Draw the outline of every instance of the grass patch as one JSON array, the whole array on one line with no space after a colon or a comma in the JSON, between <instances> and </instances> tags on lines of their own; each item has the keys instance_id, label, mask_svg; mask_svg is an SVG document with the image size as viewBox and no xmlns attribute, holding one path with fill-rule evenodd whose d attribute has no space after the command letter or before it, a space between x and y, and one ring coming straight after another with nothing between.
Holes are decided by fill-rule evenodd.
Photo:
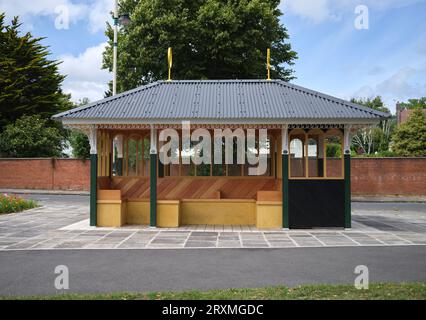
<instances>
[{"instance_id":1,"label":"grass patch","mask_svg":"<svg viewBox=\"0 0 426 320\"><path fill-rule=\"evenodd\" d=\"M14 195L0 194L0 214L19 212L28 209L34 208L38 206L37 202L33 200L28 200Z\"/></svg>"},{"instance_id":2,"label":"grass patch","mask_svg":"<svg viewBox=\"0 0 426 320\"><path fill-rule=\"evenodd\" d=\"M0 299L22 299L45 300L426 300L426 283L403 283L399 284L389 283L378 283L376 284L371 284L369 290L358 290L352 285L309 285L299 286L291 288L283 286L247 289L231 289L200 291L196 290L177 292L124 293L98 294L61 294L49 296L7 297L1 297Z\"/></svg>"}]
</instances>

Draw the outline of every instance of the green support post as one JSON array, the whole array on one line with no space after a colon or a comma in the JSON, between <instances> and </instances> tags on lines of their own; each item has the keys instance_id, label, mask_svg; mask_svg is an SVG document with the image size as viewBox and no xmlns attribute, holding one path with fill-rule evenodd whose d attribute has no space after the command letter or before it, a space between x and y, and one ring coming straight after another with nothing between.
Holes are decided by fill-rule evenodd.
<instances>
[{"instance_id":1,"label":"green support post","mask_svg":"<svg viewBox=\"0 0 426 320\"><path fill-rule=\"evenodd\" d=\"M157 209L157 154L150 153L150 158L150 226L152 227L156 227Z\"/></svg>"},{"instance_id":2,"label":"green support post","mask_svg":"<svg viewBox=\"0 0 426 320\"><path fill-rule=\"evenodd\" d=\"M282 208L283 224L283 228L289 228L289 197L288 182L289 178L288 165L288 153L283 153L282 156Z\"/></svg>"},{"instance_id":3,"label":"green support post","mask_svg":"<svg viewBox=\"0 0 426 320\"><path fill-rule=\"evenodd\" d=\"M351 228L351 173L350 166L351 160L350 162L351 157L350 154L345 154L344 157L344 166L345 188L345 228Z\"/></svg>"},{"instance_id":4,"label":"green support post","mask_svg":"<svg viewBox=\"0 0 426 320\"><path fill-rule=\"evenodd\" d=\"M96 226L97 224L97 154L91 154L90 157L90 226Z\"/></svg>"}]
</instances>

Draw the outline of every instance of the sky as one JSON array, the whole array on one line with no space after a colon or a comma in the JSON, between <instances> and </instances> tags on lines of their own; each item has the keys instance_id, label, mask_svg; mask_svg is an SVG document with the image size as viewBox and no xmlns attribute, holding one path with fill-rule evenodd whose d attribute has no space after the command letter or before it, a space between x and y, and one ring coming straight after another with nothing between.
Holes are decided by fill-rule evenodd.
<instances>
[{"instance_id":1,"label":"sky","mask_svg":"<svg viewBox=\"0 0 426 320\"><path fill-rule=\"evenodd\" d=\"M286 0L281 2L280 8L284 14L281 18L281 22L288 30L292 47L298 54L299 58L292 67L297 78L291 82L302 86L344 99L374 97L378 95L382 96L387 106L394 112L396 102L426 96L426 13L426 0ZM73 102L88 96L91 101L100 100L107 89L107 83L112 77L111 73L101 69L102 55L107 39L104 33L106 21L111 21L111 12L115 0L0 0L0 11L6 12L8 20L18 14L23 24L21 28L23 32L30 31L35 37L46 37L42 42L49 47L52 59L63 61L59 67L61 73L67 75L63 85L63 91L71 93Z\"/></svg>"}]
</instances>

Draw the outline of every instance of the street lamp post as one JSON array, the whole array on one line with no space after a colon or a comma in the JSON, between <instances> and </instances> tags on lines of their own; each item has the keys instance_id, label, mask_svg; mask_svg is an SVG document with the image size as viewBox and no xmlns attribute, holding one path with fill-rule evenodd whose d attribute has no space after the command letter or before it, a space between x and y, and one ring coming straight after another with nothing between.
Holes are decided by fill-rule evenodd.
<instances>
[{"instance_id":1,"label":"street lamp post","mask_svg":"<svg viewBox=\"0 0 426 320\"><path fill-rule=\"evenodd\" d=\"M118 30L118 0L115 0L114 13L113 11L114 29L113 50L113 78L112 95L116 95L116 91L117 73L117 50Z\"/></svg>"},{"instance_id":2,"label":"street lamp post","mask_svg":"<svg viewBox=\"0 0 426 320\"><path fill-rule=\"evenodd\" d=\"M117 55L118 33L118 28L119 24L124 26L129 24L130 23L130 19L128 14L123 14L119 15L118 12L118 0L115 0L114 10L113 12L114 28L113 49L113 78L112 95L116 95L117 81Z\"/></svg>"}]
</instances>

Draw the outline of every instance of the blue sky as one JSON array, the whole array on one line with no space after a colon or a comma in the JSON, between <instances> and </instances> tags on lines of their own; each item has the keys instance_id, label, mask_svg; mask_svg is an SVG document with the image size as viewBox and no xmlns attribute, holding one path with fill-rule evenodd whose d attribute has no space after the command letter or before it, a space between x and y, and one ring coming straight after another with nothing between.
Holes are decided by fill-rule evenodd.
<instances>
[{"instance_id":1,"label":"blue sky","mask_svg":"<svg viewBox=\"0 0 426 320\"><path fill-rule=\"evenodd\" d=\"M289 31L291 44L298 53L299 57L294 67L297 78L293 83L342 98L382 96L392 111L396 101L403 101L409 98L426 96L426 0L288 0L282 2L280 7L284 13L282 21ZM111 74L101 68L101 54L105 45L106 38L104 34L105 21L110 20L110 13L114 0L0 0L0 11L5 11L9 19L14 15L20 15L23 23L22 31L31 31L33 35L47 37L43 42L50 47L52 58L62 60L60 71L68 76L64 84L64 90L72 94L73 101L87 96L92 101L102 97ZM354 12L358 4L368 7L368 29L355 29L355 19L360 15ZM58 23L64 22L62 13L67 13L69 23L58 27Z\"/></svg>"}]
</instances>

